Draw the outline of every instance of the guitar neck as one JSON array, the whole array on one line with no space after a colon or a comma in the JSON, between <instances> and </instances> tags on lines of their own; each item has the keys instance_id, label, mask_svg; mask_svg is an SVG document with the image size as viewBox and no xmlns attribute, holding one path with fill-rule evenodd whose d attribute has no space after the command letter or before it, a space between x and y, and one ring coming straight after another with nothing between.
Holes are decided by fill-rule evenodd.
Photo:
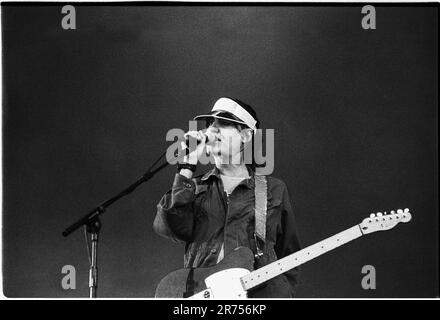
<instances>
[{"instance_id":1,"label":"guitar neck","mask_svg":"<svg viewBox=\"0 0 440 320\"><path fill-rule=\"evenodd\" d=\"M356 225L348 229L294 253L254 271L240 279L245 290L249 290L277 276L294 268L319 256L359 237L363 235L359 225Z\"/></svg>"}]
</instances>

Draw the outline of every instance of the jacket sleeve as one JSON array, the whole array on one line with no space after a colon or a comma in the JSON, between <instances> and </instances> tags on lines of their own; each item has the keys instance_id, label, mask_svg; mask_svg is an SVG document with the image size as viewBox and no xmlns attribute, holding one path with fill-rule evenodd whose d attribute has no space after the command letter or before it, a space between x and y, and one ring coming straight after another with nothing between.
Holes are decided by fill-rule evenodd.
<instances>
[{"instance_id":1,"label":"jacket sleeve","mask_svg":"<svg viewBox=\"0 0 440 320\"><path fill-rule=\"evenodd\" d=\"M278 235L276 244L275 245L275 251L279 259L291 254L301 249L301 246L297 230L297 226L290 199L287 187L284 185L283 197L282 204L283 207L282 212L282 217L281 226L282 232ZM295 296L295 289L298 282L298 277L300 269L298 266L285 273L284 274L288 281L291 287L292 296Z\"/></svg>"},{"instance_id":2,"label":"jacket sleeve","mask_svg":"<svg viewBox=\"0 0 440 320\"><path fill-rule=\"evenodd\" d=\"M153 224L153 228L156 233L175 242L189 242L193 234L194 217L195 184L193 180L189 179L182 175L176 174L172 187L172 189L165 194L157 205L157 213Z\"/></svg>"}]
</instances>

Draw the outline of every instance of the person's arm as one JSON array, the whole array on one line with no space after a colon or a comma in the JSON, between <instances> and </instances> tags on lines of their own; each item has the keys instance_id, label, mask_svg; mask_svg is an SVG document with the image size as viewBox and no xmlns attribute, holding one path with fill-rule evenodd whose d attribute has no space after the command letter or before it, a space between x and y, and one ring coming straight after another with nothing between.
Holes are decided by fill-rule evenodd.
<instances>
[{"instance_id":1,"label":"person's arm","mask_svg":"<svg viewBox=\"0 0 440 320\"><path fill-rule=\"evenodd\" d=\"M155 232L160 235L176 242L187 242L191 240L193 227L194 215L194 209L193 205L195 198L195 184L193 180L182 174L176 174L173 183L172 189L164 195L157 206L157 213L153 225ZM188 170L186 168L180 171Z\"/></svg>"},{"instance_id":2,"label":"person's arm","mask_svg":"<svg viewBox=\"0 0 440 320\"><path fill-rule=\"evenodd\" d=\"M194 216L195 184L192 179L193 173L190 169L182 169L175 176L172 189L164 195L157 206L157 213L153 224L153 228L157 234L177 242L187 242L191 241L194 222ZM201 140L195 150L184 157L183 161L189 164L196 165L205 147L206 135L201 136L199 131L190 131L185 136L199 137Z\"/></svg>"},{"instance_id":3,"label":"person's arm","mask_svg":"<svg viewBox=\"0 0 440 320\"><path fill-rule=\"evenodd\" d=\"M296 220L293 211L287 187L284 184L282 207L283 205L282 214L282 232L278 235L276 244L275 245L275 251L279 259L291 254L301 249L301 245L298 236ZM295 290L298 280L298 276L300 269L299 267L292 269L284 274L288 281L291 287L292 295L293 297L295 294Z\"/></svg>"}]
</instances>

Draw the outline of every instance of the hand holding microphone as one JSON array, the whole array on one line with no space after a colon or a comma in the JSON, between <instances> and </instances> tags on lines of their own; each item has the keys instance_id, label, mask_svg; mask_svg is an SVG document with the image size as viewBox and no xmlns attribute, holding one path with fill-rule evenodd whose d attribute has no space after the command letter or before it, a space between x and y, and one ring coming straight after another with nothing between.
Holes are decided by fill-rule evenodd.
<instances>
[{"instance_id":1,"label":"hand holding microphone","mask_svg":"<svg viewBox=\"0 0 440 320\"><path fill-rule=\"evenodd\" d=\"M190 131L184 134L185 140L185 142L189 148L189 144L194 144L194 140L197 144L203 143L208 144L213 142L216 140L216 136L213 132L209 131L205 131L199 130L201 131Z\"/></svg>"},{"instance_id":2,"label":"hand holding microphone","mask_svg":"<svg viewBox=\"0 0 440 320\"><path fill-rule=\"evenodd\" d=\"M187 163L196 165L198 161L203 153L206 145L215 142L217 139L217 135L211 130L203 131L189 131L184 134L185 142L181 144L183 148L189 150L187 156L186 154L183 160Z\"/></svg>"}]
</instances>

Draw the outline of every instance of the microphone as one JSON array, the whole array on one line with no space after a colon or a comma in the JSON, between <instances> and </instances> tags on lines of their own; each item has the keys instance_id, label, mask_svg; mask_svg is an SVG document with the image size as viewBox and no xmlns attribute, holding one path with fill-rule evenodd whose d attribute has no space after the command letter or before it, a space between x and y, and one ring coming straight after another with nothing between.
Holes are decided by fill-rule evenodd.
<instances>
[{"instance_id":1,"label":"microphone","mask_svg":"<svg viewBox=\"0 0 440 320\"><path fill-rule=\"evenodd\" d=\"M181 141L180 147L174 151L174 156L179 159L182 159L183 157L196 149L197 145L199 145L204 138L206 137L205 144L209 144L215 142L216 140L220 140L215 134L209 131L198 131L199 135L199 137L195 137L191 136L184 137L184 141Z\"/></svg>"},{"instance_id":2,"label":"microphone","mask_svg":"<svg viewBox=\"0 0 440 320\"><path fill-rule=\"evenodd\" d=\"M199 131L200 137L194 138L196 137L191 136L187 136L185 139L185 143L187 147L187 149L193 148L200 144L205 137L206 137L205 144L209 144L214 142L217 138L215 134L209 131ZM189 150L192 151L194 150Z\"/></svg>"}]
</instances>

